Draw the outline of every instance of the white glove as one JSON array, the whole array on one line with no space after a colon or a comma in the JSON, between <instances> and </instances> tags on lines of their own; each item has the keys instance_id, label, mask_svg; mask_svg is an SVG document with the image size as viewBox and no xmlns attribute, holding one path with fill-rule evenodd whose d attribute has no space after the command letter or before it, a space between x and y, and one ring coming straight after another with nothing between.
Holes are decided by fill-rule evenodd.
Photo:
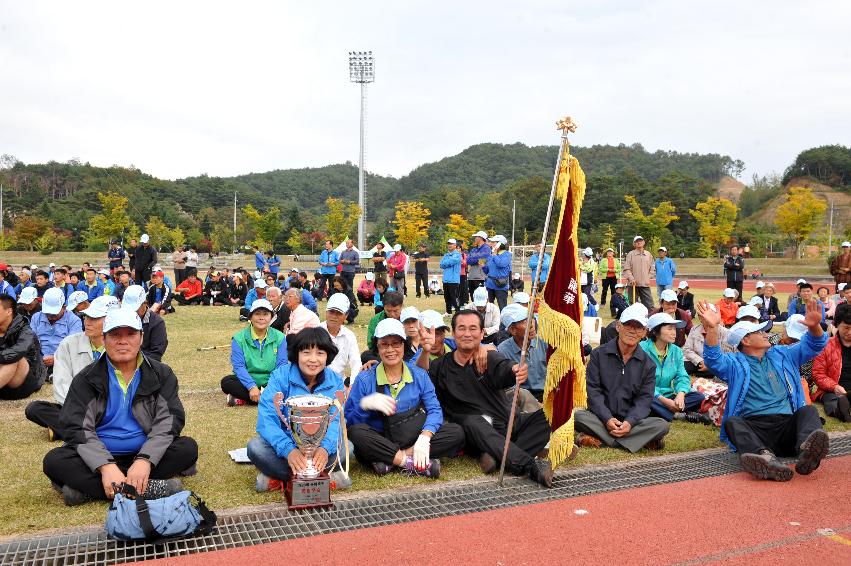
<instances>
[{"instance_id":1,"label":"white glove","mask_svg":"<svg viewBox=\"0 0 851 566\"><path fill-rule=\"evenodd\" d=\"M413 459L414 467L420 470L423 470L427 468L429 463L430 441L430 437L424 434L420 434L413 447Z\"/></svg>"},{"instance_id":2,"label":"white glove","mask_svg":"<svg viewBox=\"0 0 851 566\"><path fill-rule=\"evenodd\" d=\"M396 401L390 396L380 393L373 393L362 398L360 402L360 406L363 410L372 411L378 411L386 415L391 415L395 413L396 409Z\"/></svg>"}]
</instances>

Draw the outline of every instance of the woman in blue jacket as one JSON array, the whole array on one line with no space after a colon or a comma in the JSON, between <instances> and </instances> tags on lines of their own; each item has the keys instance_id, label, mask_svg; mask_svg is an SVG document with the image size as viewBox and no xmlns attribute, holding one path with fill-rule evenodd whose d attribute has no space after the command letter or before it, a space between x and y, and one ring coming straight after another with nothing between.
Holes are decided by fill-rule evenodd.
<instances>
[{"instance_id":1,"label":"woman in blue jacket","mask_svg":"<svg viewBox=\"0 0 851 566\"><path fill-rule=\"evenodd\" d=\"M337 393L344 390L342 377L327 367L337 354L338 350L325 329L317 327L305 329L287 339L288 363L280 366L271 373L268 383L261 393L256 430L258 435L249 441L247 448L248 457L259 471L255 486L257 491L282 490L285 482L293 475L306 469L307 461L303 452L296 444L291 432L281 421L274 406L274 395L281 391L285 400L296 395L321 395L334 399ZM336 418L336 411L332 409L335 416L329 423L325 437L312 457L315 469L331 468L336 458L340 434L339 418ZM284 406L281 411L288 417L288 410Z\"/></svg>"},{"instance_id":2,"label":"woman in blue jacket","mask_svg":"<svg viewBox=\"0 0 851 566\"><path fill-rule=\"evenodd\" d=\"M507 249L507 241L505 237L501 235L496 235L488 239L492 249L492 253L488 258L484 270L487 276L485 286L488 291L488 299L490 303L496 301L501 311L507 304L508 294L512 263L512 255Z\"/></svg>"},{"instance_id":3,"label":"woman in blue jacket","mask_svg":"<svg viewBox=\"0 0 851 566\"><path fill-rule=\"evenodd\" d=\"M433 457L454 456L463 447L465 438L463 430L458 424L444 423L443 413L427 371L404 361L405 352L411 347L402 322L395 319L384 319L378 325L373 339L381 362L358 375L350 392L345 408L349 439L353 444L356 458L364 465L371 468L379 475L384 475L395 469L403 473L438 478L440 471L440 461Z\"/></svg>"}]
</instances>

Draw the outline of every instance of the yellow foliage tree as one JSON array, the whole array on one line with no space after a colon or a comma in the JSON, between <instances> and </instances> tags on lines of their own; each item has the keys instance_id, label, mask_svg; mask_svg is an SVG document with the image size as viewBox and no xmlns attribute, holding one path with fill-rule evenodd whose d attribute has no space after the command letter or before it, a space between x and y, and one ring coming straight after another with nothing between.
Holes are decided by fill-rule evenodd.
<instances>
[{"instance_id":1,"label":"yellow foliage tree","mask_svg":"<svg viewBox=\"0 0 851 566\"><path fill-rule=\"evenodd\" d=\"M94 215L90 220L87 235L90 242L106 243L111 240L118 240L127 235L135 229L126 211L128 203L128 198L121 194L113 192L101 193L97 195L101 205L102 212Z\"/></svg>"},{"instance_id":2,"label":"yellow foliage tree","mask_svg":"<svg viewBox=\"0 0 851 566\"><path fill-rule=\"evenodd\" d=\"M346 204L343 200L329 197L325 200L329 211L325 216L328 239L332 240L336 246L344 238L351 235L355 232L358 221L362 213L361 208L355 203Z\"/></svg>"},{"instance_id":3,"label":"yellow foliage tree","mask_svg":"<svg viewBox=\"0 0 851 566\"><path fill-rule=\"evenodd\" d=\"M738 211L737 205L725 198L710 197L705 201L698 203L694 209L689 211L690 215L699 223L698 231L700 235L702 244L707 257L714 251L717 257L730 239L734 228Z\"/></svg>"},{"instance_id":4,"label":"yellow foliage tree","mask_svg":"<svg viewBox=\"0 0 851 566\"><path fill-rule=\"evenodd\" d=\"M145 226L145 231L149 236L151 245L158 249L162 246L162 244L170 242L171 236L171 232L163 221L157 216L151 216Z\"/></svg>"},{"instance_id":5,"label":"yellow foliage tree","mask_svg":"<svg viewBox=\"0 0 851 566\"><path fill-rule=\"evenodd\" d=\"M814 196L811 189L806 187L789 187L786 197L787 201L776 210L775 223L781 231L794 239L796 244L796 258L800 258L803 244L810 236L822 221L827 205L825 201Z\"/></svg>"},{"instance_id":6,"label":"yellow foliage tree","mask_svg":"<svg viewBox=\"0 0 851 566\"><path fill-rule=\"evenodd\" d=\"M668 234L667 227L671 222L678 220L679 216L675 214L675 206L669 201L664 201L655 207L650 214L644 213L634 196L625 194L625 199L630 208L623 215L631 221L636 232L644 237L645 241L650 245L650 249L654 249L662 243L663 237Z\"/></svg>"},{"instance_id":7,"label":"yellow foliage tree","mask_svg":"<svg viewBox=\"0 0 851 566\"><path fill-rule=\"evenodd\" d=\"M430 225L430 210L424 206L421 202L411 201L400 201L396 203L395 218L392 223L396 225L395 233L398 242L405 246L409 250L415 248L417 244L426 239Z\"/></svg>"}]
</instances>

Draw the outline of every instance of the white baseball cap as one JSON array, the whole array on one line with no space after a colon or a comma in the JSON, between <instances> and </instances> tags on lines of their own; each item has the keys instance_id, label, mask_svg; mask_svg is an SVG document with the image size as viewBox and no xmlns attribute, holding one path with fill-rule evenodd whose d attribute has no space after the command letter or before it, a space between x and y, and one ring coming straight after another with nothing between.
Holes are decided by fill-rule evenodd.
<instances>
[{"instance_id":1,"label":"white baseball cap","mask_svg":"<svg viewBox=\"0 0 851 566\"><path fill-rule=\"evenodd\" d=\"M149 241L149 235L147 234L142 234L140 238L140 242L143 243L148 243Z\"/></svg>"},{"instance_id":2,"label":"white baseball cap","mask_svg":"<svg viewBox=\"0 0 851 566\"><path fill-rule=\"evenodd\" d=\"M262 279L262 273L258 270L256 270L253 274L253 279L257 280Z\"/></svg>"},{"instance_id":3,"label":"white baseball cap","mask_svg":"<svg viewBox=\"0 0 851 566\"><path fill-rule=\"evenodd\" d=\"M516 303L513 303L508 305L501 311L500 322L506 329L512 325L512 324L527 320L528 316L528 309Z\"/></svg>"},{"instance_id":4,"label":"white baseball cap","mask_svg":"<svg viewBox=\"0 0 851 566\"><path fill-rule=\"evenodd\" d=\"M65 305L66 299L64 292L58 288L54 287L46 290L43 296L42 305L42 312L48 315L55 315L59 313L64 305Z\"/></svg>"},{"instance_id":5,"label":"white baseball cap","mask_svg":"<svg viewBox=\"0 0 851 566\"><path fill-rule=\"evenodd\" d=\"M472 235L472 237L479 237L486 240L488 239L488 236L486 232L482 230L480 230Z\"/></svg>"},{"instance_id":6,"label":"white baseball cap","mask_svg":"<svg viewBox=\"0 0 851 566\"><path fill-rule=\"evenodd\" d=\"M448 244L457 244L457 240L453 238L449 238L447 241Z\"/></svg>"},{"instance_id":7,"label":"white baseball cap","mask_svg":"<svg viewBox=\"0 0 851 566\"><path fill-rule=\"evenodd\" d=\"M583 253L586 257L590 257L589 258L593 256L593 252L592 248L588 247L583 250Z\"/></svg>"},{"instance_id":8,"label":"white baseball cap","mask_svg":"<svg viewBox=\"0 0 851 566\"><path fill-rule=\"evenodd\" d=\"M796 281L796 285L798 285L802 284L807 283L806 279L802 278L800 278Z\"/></svg>"},{"instance_id":9,"label":"white baseball cap","mask_svg":"<svg viewBox=\"0 0 851 566\"><path fill-rule=\"evenodd\" d=\"M793 314L785 321L785 331L788 337L799 341L808 331L808 329L803 323L805 318L804 315L798 314Z\"/></svg>"},{"instance_id":10,"label":"white baseball cap","mask_svg":"<svg viewBox=\"0 0 851 566\"><path fill-rule=\"evenodd\" d=\"M633 244L634 243L639 240L644 240L644 238L642 236L638 235L636 235L633 240Z\"/></svg>"},{"instance_id":11,"label":"white baseball cap","mask_svg":"<svg viewBox=\"0 0 851 566\"><path fill-rule=\"evenodd\" d=\"M114 329L124 327L131 328L140 332L143 328L141 320L135 311L125 307L120 307L109 310L104 321L103 329L104 335Z\"/></svg>"},{"instance_id":12,"label":"white baseball cap","mask_svg":"<svg viewBox=\"0 0 851 566\"><path fill-rule=\"evenodd\" d=\"M504 235L497 234L489 238L489 241L496 242L503 246L507 246L507 240Z\"/></svg>"},{"instance_id":13,"label":"white baseball cap","mask_svg":"<svg viewBox=\"0 0 851 566\"><path fill-rule=\"evenodd\" d=\"M449 325L444 320L443 316L435 310L429 309L422 312L420 316L421 321L424 327L431 329L449 328Z\"/></svg>"},{"instance_id":14,"label":"white baseball cap","mask_svg":"<svg viewBox=\"0 0 851 566\"><path fill-rule=\"evenodd\" d=\"M729 288L725 288L723 292L723 296L729 298L735 298L737 297L737 293L735 289Z\"/></svg>"},{"instance_id":15,"label":"white baseball cap","mask_svg":"<svg viewBox=\"0 0 851 566\"><path fill-rule=\"evenodd\" d=\"M478 307L482 307L487 305L488 299L488 293L486 288L481 286L477 287L473 294L473 302L474 306Z\"/></svg>"},{"instance_id":16,"label":"white baseball cap","mask_svg":"<svg viewBox=\"0 0 851 566\"><path fill-rule=\"evenodd\" d=\"M396 251L397 252L401 250L401 245L397 243L393 248L395 252Z\"/></svg>"},{"instance_id":17,"label":"white baseball cap","mask_svg":"<svg viewBox=\"0 0 851 566\"><path fill-rule=\"evenodd\" d=\"M265 281L261 278L257 278L254 282L254 288L257 289L264 289L268 287L268 286Z\"/></svg>"},{"instance_id":18,"label":"white baseball cap","mask_svg":"<svg viewBox=\"0 0 851 566\"><path fill-rule=\"evenodd\" d=\"M847 283L843 282L844 283L839 283L837 286L837 290L840 291L845 291L843 290L847 287Z\"/></svg>"},{"instance_id":19,"label":"white baseball cap","mask_svg":"<svg viewBox=\"0 0 851 566\"><path fill-rule=\"evenodd\" d=\"M67 302L67 307L72 311L83 302L88 301L88 294L83 291L75 291L69 295Z\"/></svg>"},{"instance_id":20,"label":"white baseball cap","mask_svg":"<svg viewBox=\"0 0 851 566\"><path fill-rule=\"evenodd\" d=\"M747 304L738 309L736 316L736 319L739 320L745 317L752 317L759 321L760 317L757 307L751 304Z\"/></svg>"},{"instance_id":21,"label":"white baseball cap","mask_svg":"<svg viewBox=\"0 0 851 566\"><path fill-rule=\"evenodd\" d=\"M765 283L762 281L758 281L755 286L756 289L760 289L765 287Z\"/></svg>"},{"instance_id":22,"label":"white baseball cap","mask_svg":"<svg viewBox=\"0 0 851 566\"><path fill-rule=\"evenodd\" d=\"M49 262L49 268L55 268L56 266L56 264L51 262L50 264Z\"/></svg>"},{"instance_id":23,"label":"white baseball cap","mask_svg":"<svg viewBox=\"0 0 851 566\"><path fill-rule=\"evenodd\" d=\"M373 281L375 277L374 273L372 272L367 272L365 276L365 279L371 281Z\"/></svg>"},{"instance_id":24,"label":"white baseball cap","mask_svg":"<svg viewBox=\"0 0 851 566\"><path fill-rule=\"evenodd\" d=\"M138 285L130 285L125 291L122 300L122 306L135 311L148 299L142 286Z\"/></svg>"},{"instance_id":25,"label":"white baseball cap","mask_svg":"<svg viewBox=\"0 0 851 566\"><path fill-rule=\"evenodd\" d=\"M613 248L609 247L604 251L608 252L610 251L614 252L615 250Z\"/></svg>"},{"instance_id":26,"label":"white baseball cap","mask_svg":"<svg viewBox=\"0 0 851 566\"><path fill-rule=\"evenodd\" d=\"M666 247L662 246L660 246L657 251L663 251L667 252L668 251Z\"/></svg>"},{"instance_id":27,"label":"white baseball cap","mask_svg":"<svg viewBox=\"0 0 851 566\"><path fill-rule=\"evenodd\" d=\"M528 293L518 291L513 294L513 303L518 304L527 305L530 301L530 297Z\"/></svg>"},{"instance_id":28,"label":"white baseball cap","mask_svg":"<svg viewBox=\"0 0 851 566\"><path fill-rule=\"evenodd\" d=\"M689 288L688 282L685 279L678 284L678 288L681 289L685 289Z\"/></svg>"},{"instance_id":29,"label":"white baseball cap","mask_svg":"<svg viewBox=\"0 0 851 566\"><path fill-rule=\"evenodd\" d=\"M101 275L110 276L110 273L108 269L101 269L96 272Z\"/></svg>"},{"instance_id":30,"label":"white baseball cap","mask_svg":"<svg viewBox=\"0 0 851 566\"><path fill-rule=\"evenodd\" d=\"M762 298L758 296L755 296L750 299L748 303L750 305L757 306L761 306L765 303L764 302Z\"/></svg>"},{"instance_id":31,"label":"white baseball cap","mask_svg":"<svg viewBox=\"0 0 851 566\"><path fill-rule=\"evenodd\" d=\"M624 288L627 286L623 283L621 282L617 282L615 286L616 290L618 288Z\"/></svg>"},{"instance_id":32,"label":"white baseball cap","mask_svg":"<svg viewBox=\"0 0 851 566\"><path fill-rule=\"evenodd\" d=\"M646 327L648 322L647 314L648 312L647 308L642 303L636 303L626 308L621 314L619 321L623 324L632 321L636 321Z\"/></svg>"},{"instance_id":33,"label":"white baseball cap","mask_svg":"<svg viewBox=\"0 0 851 566\"><path fill-rule=\"evenodd\" d=\"M841 245L841 247L851 247L851 241L843 241Z\"/></svg>"},{"instance_id":34,"label":"white baseball cap","mask_svg":"<svg viewBox=\"0 0 851 566\"><path fill-rule=\"evenodd\" d=\"M330 296L326 306L326 310L334 310L343 313L348 313L350 306L350 302L344 293L336 293Z\"/></svg>"},{"instance_id":35,"label":"white baseball cap","mask_svg":"<svg viewBox=\"0 0 851 566\"><path fill-rule=\"evenodd\" d=\"M661 293L660 298L661 301L670 302L677 302L678 298L675 291L670 289L666 289Z\"/></svg>"},{"instance_id":36,"label":"white baseball cap","mask_svg":"<svg viewBox=\"0 0 851 566\"><path fill-rule=\"evenodd\" d=\"M253 301L250 309L250 313L252 313L259 309L265 309L271 313L275 312L274 308L268 300L264 299L258 299ZM330 299L329 302L330 305Z\"/></svg>"},{"instance_id":37,"label":"white baseball cap","mask_svg":"<svg viewBox=\"0 0 851 566\"><path fill-rule=\"evenodd\" d=\"M85 310L81 311L84 315L90 318L101 318L106 316L110 310L120 307L117 297L107 295L96 297Z\"/></svg>"},{"instance_id":38,"label":"white baseball cap","mask_svg":"<svg viewBox=\"0 0 851 566\"><path fill-rule=\"evenodd\" d=\"M409 306L402 309L399 321L404 322L413 319L420 320L420 312L415 306Z\"/></svg>"},{"instance_id":39,"label":"white baseball cap","mask_svg":"<svg viewBox=\"0 0 851 566\"><path fill-rule=\"evenodd\" d=\"M386 318L378 323L375 330L374 337L377 339L383 338L389 336L398 336L403 340L407 338L402 322L398 320L390 318Z\"/></svg>"},{"instance_id":40,"label":"white baseball cap","mask_svg":"<svg viewBox=\"0 0 851 566\"><path fill-rule=\"evenodd\" d=\"M646 323L648 330L652 330L661 325L669 324L673 325L677 328L683 328L687 325L685 321L674 319L669 313L656 313L649 318Z\"/></svg>"},{"instance_id":41,"label":"white baseball cap","mask_svg":"<svg viewBox=\"0 0 851 566\"><path fill-rule=\"evenodd\" d=\"M31 266L30 264L30 269L33 273L34 272L38 270L38 266L36 264L32 264Z\"/></svg>"},{"instance_id":42,"label":"white baseball cap","mask_svg":"<svg viewBox=\"0 0 851 566\"><path fill-rule=\"evenodd\" d=\"M25 287L21 292L17 300L17 304L23 304L28 305L32 303L37 297L37 290L33 287Z\"/></svg>"},{"instance_id":43,"label":"white baseball cap","mask_svg":"<svg viewBox=\"0 0 851 566\"><path fill-rule=\"evenodd\" d=\"M746 321L739 321L731 327L727 340L729 346L737 349L742 339L749 334L759 331L768 331L772 326L772 321L767 321L763 323L754 323Z\"/></svg>"}]
</instances>

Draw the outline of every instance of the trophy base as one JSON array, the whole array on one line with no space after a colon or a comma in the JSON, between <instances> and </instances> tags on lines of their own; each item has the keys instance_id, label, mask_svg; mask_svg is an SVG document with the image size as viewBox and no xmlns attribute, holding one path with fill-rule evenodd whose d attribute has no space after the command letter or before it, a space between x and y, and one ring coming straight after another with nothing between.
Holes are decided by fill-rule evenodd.
<instances>
[{"instance_id":1,"label":"trophy base","mask_svg":"<svg viewBox=\"0 0 851 566\"><path fill-rule=\"evenodd\" d=\"M312 479L295 477L285 483L285 494L289 509L293 510L329 507L334 505L330 499L330 478L327 473L323 472L317 477Z\"/></svg>"}]
</instances>

